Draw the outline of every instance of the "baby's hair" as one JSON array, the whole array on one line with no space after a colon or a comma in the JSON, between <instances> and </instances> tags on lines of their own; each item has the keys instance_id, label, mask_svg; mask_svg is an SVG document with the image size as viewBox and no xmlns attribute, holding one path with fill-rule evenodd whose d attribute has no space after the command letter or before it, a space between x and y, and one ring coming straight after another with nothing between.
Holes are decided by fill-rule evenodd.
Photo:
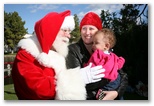
<instances>
[{"instance_id":1,"label":"baby's hair","mask_svg":"<svg viewBox=\"0 0 154 106\"><path fill-rule=\"evenodd\" d=\"M110 48L113 48L115 46L116 42L116 37L113 31L113 30L106 28L102 28L104 29L98 30L95 34L95 35L98 34L104 34L103 40L104 39L108 40L110 44Z\"/></svg>"}]
</instances>

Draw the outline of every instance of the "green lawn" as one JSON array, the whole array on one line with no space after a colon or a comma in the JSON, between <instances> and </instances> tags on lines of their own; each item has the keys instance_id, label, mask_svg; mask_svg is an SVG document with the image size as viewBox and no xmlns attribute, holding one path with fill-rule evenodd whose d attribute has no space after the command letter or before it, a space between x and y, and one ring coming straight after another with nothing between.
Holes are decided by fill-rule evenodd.
<instances>
[{"instance_id":1,"label":"green lawn","mask_svg":"<svg viewBox=\"0 0 154 106\"><path fill-rule=\"evenodd\" d=\"M8 84L10 85L4 85L4 100L17 100L17 97L14 90L13 84Z\"/></svg>"}]
</instances>

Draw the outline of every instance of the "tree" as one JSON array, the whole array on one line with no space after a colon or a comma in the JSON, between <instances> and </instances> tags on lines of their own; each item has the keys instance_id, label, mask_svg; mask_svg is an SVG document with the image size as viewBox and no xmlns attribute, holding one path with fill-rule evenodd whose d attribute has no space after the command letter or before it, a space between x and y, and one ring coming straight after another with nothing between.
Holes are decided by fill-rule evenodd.
<instances>
[{"instance_id":1,"label":"tree","mask_svg":"<svg viewBox=\"0 0 154 106\"><path fill-rule=\"evenodd\" d=\"M17 12L10 13L6 13L4 10L4 45L8 45L9 49L10 47L12 51L17 44L22 37L23 39L23 36L27 33L27 29L24 28L25 21L22 21L22 19L18 14Z\"/></svg>"},{"instance_id":2,"label":"tree","mask_svg":"<svg viewBox=\"0 0 154 106\"><path fill-rule=\"evenodd\" d=\"M128 73L130 82L134 82L138 80L140 80L145 83L147 84L148 82L148 20L148 13L147 4L123 4L123 8L121 9L119 13L111 13L108 11L106 11L102 10L101 14L101 18L103 22L103 27L105 27L113 29L115 33L117 40L116 46L114 47L114 51L116 54L124 57L126 61L123 69ZM139 12L139 7L143 5L143 9L140 11Z\"/></svg>"},{"instance_id":3,"label":"tree","mask_svg":"<svg viewBox=\"0 0 154 106\"><path fill-rule=\"evenodd\" d=\"M71 33L70 43L72 43L78 41L80 37L80 33L79 24L79 19L77 15L75 13L74 16L75 24L75 28Z\"/></svg>"}]
</instances>

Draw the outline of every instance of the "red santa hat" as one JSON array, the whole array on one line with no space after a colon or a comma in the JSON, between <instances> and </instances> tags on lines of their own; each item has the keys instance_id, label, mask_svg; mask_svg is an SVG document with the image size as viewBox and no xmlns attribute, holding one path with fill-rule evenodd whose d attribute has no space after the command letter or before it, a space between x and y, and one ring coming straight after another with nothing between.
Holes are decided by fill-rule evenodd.
<instances>
[{"instance_id":1,"label":"red santa hat","mask_svg":"<svg viewBox=\"0 0 154 106\"><path fill-rule=\"evenodd\" d=\"M73 16L70 16L70 11L68 10L65 11L60 13L55 12L51 12L49 13L41 19L35 23L35 27L34 27L37 38L39 42L40 46L42 50L41 52L37 57L38 62L44 66L49 67L50 67L50 64L49 60L50 62L49 53L48 55L50 48L51 48L54 41L58 33L61 28L70 28L68 29L73 30L75 26L74 20Z\"/></svg>"},{"instance_id":2,"label":"red santa hat","mask_svg":"<svg viewBox=\"0 0 154 106\"><path fill-rule=\"evenodd\" d=\"M51 12L49 13L41 19L35 23L35 25L34 29L39 42L42 49L42 52L46 53L47 55L49 51L58 33L61 27L62 28L70 28L72 31L74 28L74 19L71 15L70 17L70 11L68 10L60 13L55 12Z\"/></svg>"},{"instance_id":3,"label":"red santa hat","mask_svg":"<svg viewBox=\"0 0 154 106\"><path fill-rule=\"evenodd\" d=\"M87 25L91 25L95 26L98 30L102 29L102 22L100 18L97 14L93 12L90 12L86 14L83 18L80 23L80 31L82 27L82 26Z\"/></svg>"}]
</instances>

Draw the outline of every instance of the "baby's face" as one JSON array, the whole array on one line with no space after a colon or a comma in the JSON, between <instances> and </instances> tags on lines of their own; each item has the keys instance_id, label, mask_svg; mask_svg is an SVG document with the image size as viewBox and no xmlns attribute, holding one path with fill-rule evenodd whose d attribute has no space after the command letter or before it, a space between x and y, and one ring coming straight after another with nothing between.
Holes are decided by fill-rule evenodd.
<instances>
[{"instance_id":1,"label":"baby's face","mask_svg":"<svg viewBox=\"0 0 154 106\"><path fill-rule=\"evenodd\" d=\"M96 49L103 50L101 51L109 50L109 49L106 44L107 44L105 40L103 39L103 35L99 33L97 34L93 37L93 47L92 48L94 52Z\"/></svg>"}]
</instances>

